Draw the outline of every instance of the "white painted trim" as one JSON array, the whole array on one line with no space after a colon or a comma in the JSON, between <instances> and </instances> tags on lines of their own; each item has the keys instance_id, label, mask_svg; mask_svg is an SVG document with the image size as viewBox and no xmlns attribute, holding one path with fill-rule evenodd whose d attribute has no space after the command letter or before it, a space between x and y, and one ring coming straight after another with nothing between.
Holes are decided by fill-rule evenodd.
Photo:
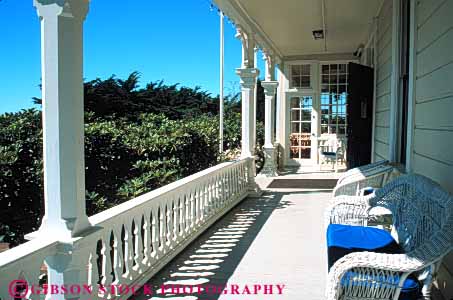
<instances>
[{"instance_id":1,"label":"white painted trim","mask_svg":"<svg viewBox=\"0 0 453 300\"><path fill-rule=\"evenodd\" d=\"M416 12L417 0L410 0L410 37L409 46L410 50L409 73L408 98L407 130L406 158L406 173L412 172L413 166L413 144L414 137L415 125L414 118L415 120L416 100L416 85L417 53L416 49L417 45L417 25Z\"/></svg>"},{"instance_id":2,"label":"white painted trim","mask_svg":"<svg viewBox=\"0 0 453 300\"><path fill-rule=\"evenodd\" d=\"M390 119L389 122L389 154L388 154L390 162L399 162L400 159L398 153L398 144L399 140L398 138L399 128L398 124L400 91L400 55L401 49L400 45L401 19L401 0L393 0L393 4L392 11L393 9L392 28L392 64L391 87Z\"/></svg>"},{"instance_id":3,"label":"white painted trim","mask_svg":"<svg viewBox=\"0 0 453 300\"><path fill-rule=\"evenodd\" d=\"M222 11L236 24L238 24L247 29L247 32L253 32L257 41L256 41L259 46L264 49L270 50L274 53L281 59L283 56L280 50L259 25L248 13L240 3L236 0L213 0L218 7Z\"/></svg>"},{"instance_id":4,"label":"white painted trim","mask_svg":"<svg viewBox=\"0 0 453 300\"><path fill-rule=\"evenodd\" d=\"M373 44L373 70L374 74L373 81L373 110L372 117L373 115L372 122L372 134L371 157L371 163L375 163L375 147L376 125L376 118L377 86L378 64L378 50L377 52L378 45L377 41L378 37L378 17L376 17L374 21Z\"/></svg>"}]
</instances>

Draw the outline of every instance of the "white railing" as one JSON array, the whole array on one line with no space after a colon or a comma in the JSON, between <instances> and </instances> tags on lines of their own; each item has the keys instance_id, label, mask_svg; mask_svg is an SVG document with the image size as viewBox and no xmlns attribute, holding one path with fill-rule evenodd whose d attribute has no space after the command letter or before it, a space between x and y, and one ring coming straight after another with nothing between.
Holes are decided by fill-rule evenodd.
<instances>
[{"instance_id":1,"label":"white railing","mask_svg":"<svg viewBox=\"0 0 453 300\"><path fill-rule=\"evenodd\" d=\"M45 237L41 237L0 254L0 296L2 300L11 299L9 283L18 279L24 279L29 286L39 286L38 279L43 261L49 270L48 284L65 285L72 284L90 286L93 290L91 294L80 293L80 299L92 299L97 298L108 299L120 296L117 292L99 287L109 287L117 285L141 286L147 281L214 222L248 195L251 177L252 158L246 158L238 161L223 163L163 187L100 213L89 218L93 228L91 232L66 244L49 240L45 243ZM40 299L39 295L31 294L24 299ZM62 274L61 268L66 276L55 276L54 270L59 268L57 274Z\"/></svg>"}]
</instances>

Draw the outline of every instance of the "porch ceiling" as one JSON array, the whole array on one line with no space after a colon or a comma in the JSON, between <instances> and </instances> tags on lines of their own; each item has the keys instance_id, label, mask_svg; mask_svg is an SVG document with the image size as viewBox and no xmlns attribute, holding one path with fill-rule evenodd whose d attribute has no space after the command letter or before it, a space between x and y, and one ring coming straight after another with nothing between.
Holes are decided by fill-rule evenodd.
<instances>
[{"instance_id":1,"label":"porch ceiling","mask_svg":"<svg viewBox=\"0 0 453 300\"><path fill-rule=\"evenodd\" d=\"M229 0L235 3L248 18L252 19L280 52L282 56L293 56L323 53L351 53L355 51L360 43L365 43L374 18L377 14L383 0L324 0L325 6L324 12L325 18L325 40L313 40L312 31L323 28L323 15L322 11L323 1L319 0L286 0L282 1L268 0Z\"/></svg>"}]
</instances>

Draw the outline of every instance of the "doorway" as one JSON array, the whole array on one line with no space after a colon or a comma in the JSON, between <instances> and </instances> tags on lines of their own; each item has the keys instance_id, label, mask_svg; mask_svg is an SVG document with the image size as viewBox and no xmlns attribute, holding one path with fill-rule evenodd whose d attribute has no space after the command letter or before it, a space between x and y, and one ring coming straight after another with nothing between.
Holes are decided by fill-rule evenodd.
<instances>
[{"instance_id":1,"label":"doorway","mask_svg":"<svg viewBox=\"0 0 453 300\"><path fill-rule=\"evenodd\" d=\"M290 159L296 160L299 164L304 161L311 161L312 157L312 138L313 130L316 124L313 124L313 115L314 95L303 95L299 96L289 96L290 122L290 135L289 139L290 145Z\"/></svg>"}]
</instances>

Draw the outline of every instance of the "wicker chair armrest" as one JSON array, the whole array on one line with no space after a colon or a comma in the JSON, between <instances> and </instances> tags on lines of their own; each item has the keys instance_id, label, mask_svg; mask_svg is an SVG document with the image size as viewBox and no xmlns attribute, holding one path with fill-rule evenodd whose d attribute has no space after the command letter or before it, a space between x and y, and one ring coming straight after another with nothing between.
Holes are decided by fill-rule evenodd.
<instances>
[{"instance_id":1,"label":"wicker chair armrest","mask_svg":"<svg viewBox=\"0 0 453 300\"><path fill-rule=\"evenodd\" d=\"M338 183L333 192L333 196L336 197L340 195L345 195L354 196L358 194L362 188L369 187L379 188L388 181L389 178L392 173L394 168L390 166L383 166L370 171L368 171L363 174L355 174L343 179L340 183Z\"/></svg>"},{"instance_id":2,"label":"wicker chair armrest","mask_svg":"<svg viewBox=\"0 0 453 300\"><path fill-rule=\"evenodd\" d=\"M367 196L341 196L332 198L329 203L325 211L325 228L330 224L340 224L359 225L366 226L369 214L371 207L369 203L374 196L374 195Z\"/></svg>"},{"instance_id":3,"label":"wicker chair armrest","mask_svg":"<svg viewBox=\"0 0 453 300\"><path fill-rule=\"evenodd\" d=\"M342 281L343 277L346 273L351 272L361 278L365 278L378 280L384 278L392 278L401 286L408 275L424 268L427 265L422 261L416 258L410 257L405 254L386 254L371 252L357 252L348 254L337 261L332 267L329 272L326 290L326 295L328 300L337 300L345 292L350 293L353 288L360 289L360 284L356 287L353 286L345 287ZM387 284L375 285L373 293L392 293L393 296L397 292L397 285ZM364 292L362 285L362 292ZM348 291L345 289L351 289Z\"/></svg>"}]
</instances>

